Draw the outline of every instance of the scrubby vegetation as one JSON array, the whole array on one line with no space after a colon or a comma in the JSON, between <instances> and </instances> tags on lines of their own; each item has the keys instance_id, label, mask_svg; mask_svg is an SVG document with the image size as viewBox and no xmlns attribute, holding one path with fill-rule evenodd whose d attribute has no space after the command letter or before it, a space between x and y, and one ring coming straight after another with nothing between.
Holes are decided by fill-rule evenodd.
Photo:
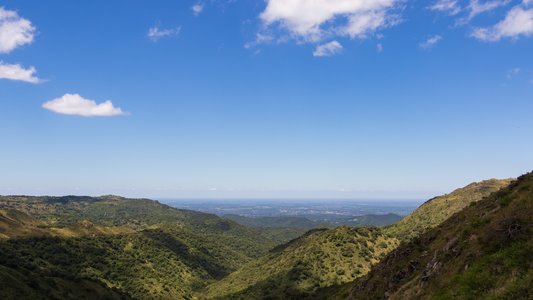
<instances>
[{"instance_id":1,"label":"scrubby vegetation","mask_svg":"<svg viewBox=\"0 0 533 300\"><path fill-rule=\"evenodd\" d=\"M247 265L224 279L209 286L208 293L202 296L209 298L214 297L244 299L256 299L269 298L273 299L302 298L307 297L321 299L324 292L330 287L337 291L335 287L355 280L370 271L371 266L379 261L389 252L393 250L399 245L401 240L407 241L435 227L460 210L509 184L512 180L490 180L475 183L446 195L431 199L397 224L383 228L356 228L342 227L326 230L314 231L286 245L277 247L277 251ZM293 218L291 222L302 221Z\"/></svg>"},{"instance_id":2,"label":"scrubby vegetation","mask_svg":"<svg viewBox=\"0 0 533 300\"><path fill-rule=\"evenodd\" d=\"M109 196L100 198L82 197L0 197L0 251L0 273L2 298L40 298L91 298L91 292L107 297L187 299L192 297L193 291L214 280L220 279L244 264L267 253L277 243L259 232L213 215L175 209L149 200L139 200Z\"/></svg>"},{"instance_id":3,"label":"scrubby vegetation","mask_svg":"<svg viewBox=\"0 0 533 300\"><path fill-rule=\"evenodd\" d=\"M384 229L386 233L396 237L403 241L407 241L437 226L454 214L460 211L472 203L476 202L505 187L511 183L512 179L497 180L497 178L485 181L473 183L465 187L456 190L449 194L433 198L422 205L412 213L395 224Z\"/></svg>"},{"instance_id":4,"label":"scrubby vegetation","mask_svg":"<svg viewBox=\"0 0 533 300\"><path fill-rule=\"evenodd\" d=\"M245 266L222 280L211 285L207 289L207 293L201 296L209 298L260 299L278 299L299 298L310 294L319 288L351 281L367 273L370 269L371 265L377 262L387 253L396 247L398 243L397 239L385 237L378 228L361 228L340 227L330 230L313 230L301 237L281 246L276 247L266 256Z\"/></svg>"},{"instance_id":5,"label":"scrubby vegetation","mask_svg":"<svg viewBox=\"0 0 533 300\"><path fill-rule=\"evenodd\" d=\"M478 202L472 204L442 223L441 225L403 245L391 253L381 262L364 279L354 283L350 295L351 299L531 299L533 295L533 222L533 173L523 176L506 188ZM341 293L336 296L343 298Z\"/></svg>"},{"instance_id":6,"label":"scrubby vegetation","mask_svg":"<svg viewBox=\"0 0 533 300\"><path fill-rule=\"evenodd\" d=\"M357 216L341 216L335 215L335 217L324 215L311 215L289 216L257 217L248 217L230 214L228 215L224 215L224 217L235 221L240 224L250 227L259 228L294 228L310 230L316 228L331 228L341 226L384 226L396 223L401 219L401 216L391 213L387 214L372 214Z\"/></svg>"},{"instance_id":7,"label":"scrubby vegetation","mask_svg":"<svg viewBox=\"0 0 533 300\"><path fill-rule=\"evenodd\" d=\"M284 219L281 227L271 226L276 220L251 220L263 224L252 228L209 214L177 209L147 199L127 199L115 196L93 197L0 197L0 295L2 299L312 299L428 299L527 299L532 297L533 275L532 255L533 175L529 174L512 183L508 180L491 180L473 184L447 195L432 199L397 224L383 228L371 227L340 227L329 229L313 229L301 235L306 230L295 225L311 223L298 218Z\"/></svg>"}]
</instances>

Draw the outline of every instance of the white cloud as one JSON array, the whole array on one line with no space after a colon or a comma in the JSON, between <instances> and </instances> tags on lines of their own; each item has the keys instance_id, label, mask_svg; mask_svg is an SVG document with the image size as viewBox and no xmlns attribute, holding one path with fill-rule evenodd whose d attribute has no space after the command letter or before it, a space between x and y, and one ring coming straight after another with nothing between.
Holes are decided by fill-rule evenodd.
<instances>
[{"instance_id":1,"label":"white cloud","mask_svg":"<svg viewBox=\"0 0 533 300\"><path fill-rule=\"evenodd\" d=\"M479 0L470 0L470 3L468 7L470 10L469 17L468 15L468 20L472 19L479 14L494 10L495 9L499 7L504 6L510 3L510 0L497 0L481 2L481 4Z\"/></svg>"},{"instance_id":2,"label":"white cloud","mask_svg":"<svg viewBox=\"0 0 533 300\"><path fill-rule=\"evenodd\" d=\"M427 40L420 44L420 47L424 49L432 48L434 46L442 40L442 36L438 35L436 35L429 37Z\"/></svg>"},{"instance_id":3,"label":"white cloud","mask_svg":"<svg viewBox=\"0 0 533 300\"><path fill-rule=\"evenodd\" d=\"M363 37L382 27L395 24L398 18L389 12L402 0L296 0L267 0L267 6L260 16L261 19L267 27L276 24L280 25L283 29L288 31L293 36L308 41L317 41L329 35L344 35L352 37Z\"/></svg>"},{"instance_id":4,"label":"white cloud","mask_svg":"<svg viewBox=\"0 0 533 300\"><path fill-rule=\"evenodd\" d=\"M383 51L383 45L380 43L379 42L376 46L376 50L379 54L380 53Z\"/></svg>"},{"instance_id":5,"label":"white cloud","mask_svg":"<svg viewBox=\"0 0 533 300\"><path fill-rule=\"evenodd\" d=\"M431 10L436 11L445 12L449 14L450 15L456 15L461 12L461 8L457 0L438 0L432 5L427 8Z\"/></svg>"},{"instance_id":6,"label":"white cloud","mask_svg":"<svg viewBox=\"0 0 533 300\"><path fill-rule=\"evenodd\" d=\"M33 40L35 32L35 28L29 20L22 18L14 11L7 10L0 6L0 53L8 53L18 47L26 44L30 44Z\"/></svg>"},{"instance_id":7,"label":"white cloud","mask_svg":"<svg viewBox=\"0 0 533 300\"><path fill-rule=\"evenodd\" d=\"M0 60L0 79L5 79L21 81L32 83L36 84L42 82L39 78L35 76L36 70L34 67L27 68L27 69L18 64L7 64Z\"/></svg>"},{"instance_id":8,"label":"white cloud","mask_svg":"<svg viewBox=\"0 0 533 300\"><path fill-rule=\"evenodd\" d=\"M456 23L458 25L464 25L470 22L474 18L480 14L488 12L509 4L513 0L468 0L468 4L463 8L461 5L459 0L437 0L436 2L427 8L433 11L437 11L446 13L449 15L453 16L457 15L462 12L466 12L466 15L458 19ZM525 1L533 1L533 0L522 0Z\"/></svg>"},{"instance_id":9,"label":"white cloud","mask_svg":"<svg viewBox=\"0 0 533 300\"><path fill-rule=\"evenodd\" d=\"M197 16L198 15L203 11L204 7L204 5L199 3L196 4L191 7L191 8L193 12L193 14Z\"/></svg>"},{"instance_id":10,"label":"white cloud","mask_svg":"<svg viewBox=\"0 0 533 300\"><path fill-rule=\"evenodd\" d=\"M485 41L498 41L504 38L517 38L521 36L529 36L533 35L533 9L525 9L519 6L514 6L507 14L504 20L503 20L491 27L485 28L477 28L472 34L473 37Z\"/></svg>"},{"instance_id":11,"label":"white cloud","mask_svg":"<svg viewBox=\"0 0 533 300\"><path fill-rule=\"evenodd\" d=\"M339 53L342 52L343 46L337 41L333 41L325 44L319 45L314 49L313 56L318 57L320 57L331 56Z\"/></svg>"},{"instance_id":12,"label":"white cloud","mask_svg":"<svg viewBox=\"0 0 533 300\"><path fill-rule=\"evenodd\" d=\"M353 38L361 37L365 37L369 33L373 32L378 29L385 26L387 22L386 15L384 11L372 11L359 14L352 14L349 18L348 24L343 28L341 28L341 33L345 35L349 36Z\"/></svg>"},{"instance_id":13,"label":"white cloud","mask_svg":"<svg viewBox=\"0 0 533 300\"><path fill-rule=\"evenodd\" d=\"M155 42L159 40L161 38L169 36L177 36L180 32L182 27L178 27L169 29L160 29L160 28L156 26L157 27L151 27L148 32L147 35L151 40Z\"/></svg>"},{"instance_id":14,"label":"white cloud","mask_svg":"<svg viewBox=\"0 0 533 300\"><path fill-rule=\"evenodd\" d=\"M97 116L102 117L125 115L126 113L119 108L113 106L113 103L109 100L99 104L92 100L86 99L78 94L65 94L63 96L44 103L42 106L44 108L60 114L84 116L85 117L93 117Z\"/></svg>"},{"instance_id":15,"label":"white cloud","mask_svg":"<svg viewBox=\"0 0 533 300\"><path fill-rule=\"evenodd\" d=\"M270 35L266 34L258 33L256 35L256 39L253 41L245 43L244 48L248 49L256 46L260 44L269 43L273 41L274 41L274 37Z\"/></svg>"}]
</instances>

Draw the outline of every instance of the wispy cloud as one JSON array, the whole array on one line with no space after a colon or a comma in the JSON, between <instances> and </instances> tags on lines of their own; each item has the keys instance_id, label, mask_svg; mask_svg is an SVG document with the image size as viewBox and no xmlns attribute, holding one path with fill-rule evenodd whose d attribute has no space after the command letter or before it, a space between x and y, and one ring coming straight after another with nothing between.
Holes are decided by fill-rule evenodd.
<instances>
[{"instance_id":1,"label":"wispy cloud","mask_svg":"<svg viewBox=\"0 0 533 300\"><path fill-rule=\"evenodd\" d=\"M480 2L479 0L470 0L470 3L468 7L470 11L467 20L470 20L480 14L491 11L495 9L506 5L510 3L512 1L508 0L497 0Z\"/></svg>"},{"instance_id":2,"label":"wispy cloud","mask_svg":"<svg viewBox=\"0 0 533 300\"><path fill-rule=\"evenodd\" d=\"M30 21L19 16L16 11L7 10L0 6L0 53L8 53L20 46L32 43L33 41L36 29L35 28Z\"/></svg>"},{"instance_id":3,"label":"wispy cloud","mask_svg":"<svg viewBox=\"0 0 533 300\"><path fill-rule=\"evenodd\" d=\"M313 53L313 56L317 57L321 57L332 56L342 52L343 48L343 46L337 41L332 41L330 42L325 44L319 45L316 47Z\"/></svg>"},{"instance_id":4,"label":"wispy cloud","mask_svg":"<svg viewBox=\"0 0 533 300\"><path fill-rule=\"evenodd\" d=\"M0 79L7 79L11 80L22 81L35 84L42 82L39 78L35 76L36 70L34 67L25 68L18 64L7 64L0 60Z\"/></svg>"},{"instance_id":5,"label":"wispy cloud","mask_svg":"<svg viewBox=\"0 0 533 300\"><path fill-rule=\"evenodd\" d=\"M194 4L191 8L193 12L193 14L197 16L203 11L204 7L204 5L200 3L196 3L198 4Z\"/></svg>"},{"instance_id":6,"label":"wispy cloud","mask_svg":"<svg viewBox=\"0 0 533 300\"><path fill-rule=\"evenodd\" d=\"M120 109L122 108L115 107L110 100L97 104L94 100L86 99L78 94L65 94L63 96L44 103L42 106L44 108L60 114L73 115L88 117L103 117L118 116L127 114Z\"/></svg>"},{"instance_id":7,"label":"wispy cloud","mask_svg":"<svg viewBox=\"0 0 533 300\"><path fill-rule=\"evenodd\" d=\"M420 44L420 47L424 49L428 49L433 47L442 40L442 36L438 35L436 35L429 37L429 38Z\"/></svg>"},{"instance_id":8,"label":"wispy cloud","mask_svg":"<svg viewBox=\"0 0 533 300\"><path fill-rule=\"evenodd\" d=\"M517 75L521 72L521 68L517 68L519 67L511 69L506 72L506 77L507 79L511 79Z\"/></svg>"},{"instance_id":9,"label":"wispy cloud","mask_svg":"<svg viewBox=\"0 0 533 300\"><path fill-rule=\"evenodd\" d=\"M460 13L462 9L461 8L457 0L439 0L434 3L427 8L433 11L437 11L446 13L450 15L456 15Z\"/></svg>"},{"instance_id":10,"label":"wispy cloud","mask_svg":"<svg viewBox=\"0 0 533 300\"><path fill-rule=\"evenodd\" d=\"M248 49L256 46L262 44L269 43L273 41L274 41L274 37L270 35L266 34L258 33L257 32L255 40L250 42L245 43L244 48Z\"/></svg>"},{"instance_id":11,"label":"wispy cloud","mask_svg":"<svg viewBox=\"0 0 533 300\"><path fill-rule=\"evenodd\" d=\"M480 40L487 41L498 41L505 38L518 38L521 36L529 36L533 35L533 8L527 9L521 6L515 6L509 11L504 19L491 27L479 28L475 29L472 36Z\"/></svg>"},{"instance_id":12,"label":"wispy cloud","mask_svg":"<svg viewBox=\"0 0 533 300\"><path fill-rule=\"evenodd\" d=\"M492 11L496 9L510 4L513 0L468 0L462 7L461 1L457 0L437 0L433 4L428 7L429 10L441 12L451 16L455 16L461 14L461 16L456 19L456 25L460 25L459 26L467 24L473 20L478 15ZM533 1L531 0L522 0L525 1Z\"/></svg>"},{"instance_id":13,"label":"wispy cloud","mask_svg":"<svg viewBox=\"0 0 533 300\"><path fill-rule=\"evenodd\" d=\"M156 42L163 37L176 36L180 33L181 29L181 27L172 28L168 29L160 29L160 28L156 26L154 27L149 28L147 35L152 41Z\"/></svg>"}]
</instances>

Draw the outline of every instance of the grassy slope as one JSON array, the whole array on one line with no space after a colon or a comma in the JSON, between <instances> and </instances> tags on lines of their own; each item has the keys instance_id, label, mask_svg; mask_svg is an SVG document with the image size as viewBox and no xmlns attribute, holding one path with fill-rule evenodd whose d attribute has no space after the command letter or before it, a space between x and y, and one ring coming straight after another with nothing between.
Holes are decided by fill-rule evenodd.
<instances>
[{"instance_id":1,"label":"grassy slope","mask_svg":"<svg viewBox=\"0 0 533 300\"><path fill-rule=\"evenodd\" d=\"M135 200L109 196L100 198L80 197L0 197L0 237L18 237L1 243L3 255L1 263L0 279L5 293L17 291L52 296L68 293L73 298L82 298L86 295L108 293L110 297L165 298L189 298L194 289L222 277L246 262L250 263L218 283L209 286L207 296L230 296L236 298L261 298L266 295L283 298L304 296L318 288L351 281L369 271L370 265L399 244L395 238L388 238L377 229L373 229L367 237L364 229L352 229L344 227L326 231L315 231L284 246L256 261L250 262L253 258L259 257L275 244L271 239L263 239L258 232L212 215L171 208L153 201L140 199ZM467 186L448 195L432 199L397 225L385 229L387 233L397 235L406 240L437 225L457 211L509 182L492 180ZM84 252L81 261L62 261L46 255L50 253L67 253L63 260ZM374 247L384 241L388 248ZM288 234L282 231L280 241ZM344 284L344 290L348 292L349 284ZM331 287L331 291L338 291L337 287ZM37 235L43 238L31 238Z\"/></svg>"},{"instance_id":2,"label":"grassy slope","mask_svg":"<svg viewBox=\"0 0 533 300\"><path fill-rule=\"evenodd\" d=\"M265 238L256 231L212 215L171 208L153 201L126 199L112 196L96 198L84 197L0 197L0 233L4 238L0 243L0 293L5 299L15 298L19 295L40 295L45 298L51 298L68 293L63 298L82 298L86 295L108 293L109 298L119 295L140 299L161 298L190 298L193 290L222 277L249 261L264 254L275 245L274 241Z\"/></svg>"},{"instance_id":3,"label":"grassy slope","mask_svg":"<svg viewBox=\"0 0 533 300\"><path fill-rule=\"evenodd\" d=\"M238 223L209 214L173 208L148 199L129 199L115 196L93 197L42 197L6 196L0 198L0 209L15 209L25 213L41 222L50 228L69 228L78 227L86 221L98 226L127 228L137 230L160 227L160 224L168 224L191 231L199 235L209 236L221 240L227 240L228 245L252 258L259 257L273 247L276 243L259 235L257 231L238 224Z\"/></svg>"},{"instance_id":4,"label":"grassy slope","mask_svg":"<svg viewBox=\"0 0 533 300\"><path fill-rule=\"evenodd\" d=\"M512 179L504 179L502 180L493 179L471 184L463 188L458 189L449 194L433 198L422 205L412 213L401 220L397 223L388 227L384 231L388 234L392 235L402 240L407 241L437 226L454 214L460 211L472 203L480 200L498 190L509 185Z\"/></svg>"},{"instance_id":5,"label":"grassy slope","mask_svg":"<svg viewBox=\"0 0 533 300\"><path fill-rule=\"evenodd\" d=\"M279 299L299 298L321 287L350 281L366 273L370 268L371 264L375 263L389 251L397 246L398 240L386 238L377 228L358 228L340 227L332 230L314 230L299 238L283 246L277 247L268 255L258 260L254 261L223 279L209 286L207 292L203 296L207 298L262 299L264 298Z\"/></svg>"},{"instance_id":6,"label":"grassy slope","mask_svg":"<svg viewBox=\"0 0 533 300\"><path fill-rule=\"evenodd\" d=\"M50 227L47 223L38 220L25 213L14 209L10 208L8 209L0 209L0 239L32 237L37 236L75 237L90 236L106 234L115 234L132 233L136 231L126 226L98 226L87 220L84 220L66 227Z\"/></svg>"},{"instance_id":7,"label":"grassy slope","mask_svg":"<svg viewBox=\"0 0 533 300\"><path fill-rule=\"evenodd\" d=\"M397 224L385 228L381 231L376 228L372 231L388 243L389 248L375 256L375 260L365 261L358 248L365 245L366 240L354 239L353 232L343 227L336 229L315 233L303 239L299 239L284 251L277 253L271 254L242 268L221 281L208 286L207 297L224 296L244 299L248 298L260 299L267 293L269 297L285 298L289 297L300 298L317 289L326 290L328 286L337 285L349 282L367 273L370 269L371 263L379 261L381 254L393 250L399 243L397 239L408 240L437 226L451 216L467 206L508 185L512 180L497 180L494 179L468 185L449 194L431 199ZM307 265L302 272L297 265L302 259L306 261L310 261L313 266L309 281L295 279L301 274L309 273ZM336 239L354 242L347 243L348 247L340 248L325 245L323 240L335 235ZM328 255L320 256L314 255L318 250ZM344 249L344 254L352 253L350 258L345 257L340 249ZM333 268L328 269L327 266L337 266L340 272ZM356 266L362 261L367 262L362 264L362 268ZM331 290L338 290L336 286ZM347 291L348 285L343 288Z\"/></svg>"},{"instance_id":8,"label":"grassy slope","mask_svg":"<svg viewBox=\"0 0 533 300\"><path fill-rule=\"evenodd\" d=\"M393 251L364 278L356 282L352 288L350 298L357 299L531 299L533 295L533 222L533 174L527 174L508 187L478 202L474 203L445 221L441 225ZM328 296L333 299L333 293Z\"/></svg>"}]
</instances>

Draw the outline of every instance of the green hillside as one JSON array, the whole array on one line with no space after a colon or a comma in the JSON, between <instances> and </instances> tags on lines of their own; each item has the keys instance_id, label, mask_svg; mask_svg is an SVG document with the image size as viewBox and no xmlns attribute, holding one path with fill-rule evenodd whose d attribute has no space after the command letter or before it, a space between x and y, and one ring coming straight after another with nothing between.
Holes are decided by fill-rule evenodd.
<instances>
[{"instance_id":1,"label":"green hillside","mask_svg":"<svg viewBox=\"0 0 533 300\"><path fill-rule=\"evenodd\" d=\"M351 281L369 271L372 264L376 263L387 253L397 246L399 240L385 237L378 228L361 228L339 227L331 230L319 229L310 231L303 236L284 245L276 247L271 253L260 259L252 262L218 282L208 286L207 292L201 296L207 298L256 299L297 299L311 293L319 288Z\"/></svg>"},{"instance_id":2,"label":"green hillside","mask_svg":"<svg viewBox=\"0 0 533 300\"><path fill-rule=\"evenodd\" d=\"M220 281L208 286L208 293L202 296L209 298L219 297L241 299L261 299L265 297L276 299L315 297L312 291L318 291L322 293L330 287L334 290L339 289L338 285L350 282L367 273L372 265L380 260L384 255L398 246L400 240L408 240L437 226L451 216L473 203L508 185L512 180L497 180L493 179L468 185L449 194L431 199L398 223L381 229L351 228L343 227L327 230L315 231L291 243L282 251L275 252L249 264ZM366 238L358 231L369 230L373 233ZM369 252L360 251L370 245ZM343 242L328 243L330 239ZM386 248L379 249L379 245L386 245ZM371 257L364 256L369 253L373 253ZM377 237L381 242L375 242Z\"/></svg>"},{"instance_id":3,"label":"green hillside","mask_svg":"<svg viewBox=\"0 0 533 300\"><path fill-rule=\"evenodd\" d=\"M10 196L0 197L0 294L3 299L151 299L326 299L345 298L354 290L351 297L364 299L383 298L386 292L398 299L424 297L426 283L431 291L438 291L440 287L456 284L457 294L429 294L446 300L482 292L467 289L480 284L472 274L470 278L453 275L459 269L448 268L448 259L453 266L455 257L469 256L457 262L465 271L483 274L488 265L503 265L503 269L490 270L485 280L490 283L489 289L497 284L509 287L510 295L520 292L525 280L531 280L531 275L507 260L507 256L529 268L524 261L524 249L531 246L529 240L498 250L500 238L495 232L495 244L491 244L486 225L494 231L507 230L513 236L516 224L521 237L525 227L530 232L527 214L531 212L531 174L485 200L480 199L509 185L512 180L491 180L475 183L446 195L431 199L398 223L384 228L347 227L343 226L330 229L313 229L300 236L306 230L297 226L316 226L316 221L299 218L249 220L245 218L233 217L254 229L214 215L173 208L148 199L128 199L114 196L92 197L40 197ZM491 273L514 271L508 282ZM445 271L453 279L441 281L439 274ZM506 217L517 215L518 224L506 221ZM476 260L480 254L484 259Z\"/></svg>"},{"instance_id":4,"label":"green hillside","mask_svg":"<svg viewBox=\"0 0 533 300\"><path fill-rule=\"evenodd\" d=\"M284 216L262 217L247 217L239 215L232 214L228 214L223 216L225 218L230 219L238 223L249 227L264 228L291 228L310 229L317 228L320 224L304 217L298 216Z\"/></svg>"},{"instance_id":5,"label":"green hillside","mask_svg":"<svg viewBox=\"0 0 533 300\"><path fill-rule=\"evenodd\" d=\"M0 290L3 299L34 298L91 298L91 294L104 297L123 297L139 299L164 299L191 298L193 291L212 281L222 278L246 263L267 253L277 243L257 231L213 215L176 209L148 200L109 196L96 198L86 197L0 197Z\"/></svg>"},{"instance_id":6,"label":"green hillside","mask_svg":"<svg viewBox=\"0 0 533 300\"><path fill-rule=\"evenodd\" d=\"M533 218L533 173L523 176L506 188L480 201L473 203L460 212L454 215L437 227L401 246L376 265L368 275L350 285L323 292L319 298L342 299L347 297L351 299L533 299Z\"/></svg>"},{"instance_id":7,"label":"green hillside","mask_svg":"<svg viewBox=\"0 0 533 300\"><path fill-rule=\"evenodd\" d=\"M228 218L248 227L263 228L297 228L310 230L316 228L326 228L342 226L383 226L393 224L397 222L401 219L401 216L390 213L388 214L372 214L357 216L338 216L334 217L331 215L312 215L290 216L256 217L248 217L232 214L224 215L224 218Z\"/></svg>"},{"instance_id":8,"label":"green hillside","mask_svg":"<svg viewBox=\"0 0 533 300\"><path fill-rule=\"evenodd\" d=\"M285 243L302 235L309 230L319 228L333 228L341 226L382 226L392 224L400 220L402 218L395 214L374 215L374 214L358 216L340 216L328 222L316 215L308 216L285 216L263 217L248 217L231 214L227 214L224 218L230 219L242 225L254 228L270 239L280 244ZM327 219L332 219L330 215Z\"/></svg>"},{"instance_id":9,"label":"green hillside","mask_svg":"<svg viewBox=\"0 0 533 300\"><path fill-rule=\"evenodd\" d=\"M460 211L472 203L480 200L498 190L509 185L513 179L505 179L501 180L493 179L477 182L456 190L449 194L436 197L427 201L413 212L395 224L384 229L387 234L393 235L401 240L409 240L437 226L454 214Z\"/></svg>"}]
</instances>

